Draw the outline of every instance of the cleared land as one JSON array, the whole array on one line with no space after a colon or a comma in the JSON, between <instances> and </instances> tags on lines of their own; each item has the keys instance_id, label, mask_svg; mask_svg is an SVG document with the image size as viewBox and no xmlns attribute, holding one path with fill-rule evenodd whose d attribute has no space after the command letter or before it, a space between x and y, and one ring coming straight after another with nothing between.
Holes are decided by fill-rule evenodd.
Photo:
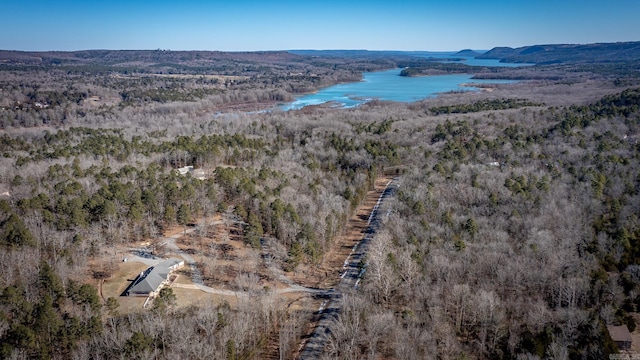
<instances>
[{"instance_id":1,"label":"cleared land","mask_svg":"<svg viewBox=\"0 0 640 360\"><path fill-rule=\"evenodd\" d=\"M140 247L132 251L128 248L122 248L117 252L123 256L112 256L103 260L116 269L110 277L105 279L101 287L103 298L114 297L118 299L121 314L141 310L145 298L120 296L132 280L142 271L155 261L153 256L139 257L140 252L151 255L153 247L164 258L181 256L167 247L153 246L162 244L163 240L172 237L177 237L176 244L180 251L189 254L196 260L196 264L202 275L204 284L221 292L217 294L204 292L193 283L191 270L187 265L177 271L178 277L171 287L176 297L176 307L182 307L200 304L209 301L218 304L225 301L234 307L239 294L276 292L278 298L282 298L295 308L309 312L315 311L322 301L305 292L301 287L321 289L330 289L338 283L344 262L354 247L362 238L367 226L367 219L386 185L392 179L388 176L377 178L373 189L368 192L363 202L349 220L342 234L333 241L327 253L317 267L302 265L294 272L285 272L278 268L277 264L266 261L267 256L262 249L255 249L244 243L241 228L236 224L223 220L221 216L217 215L209 219L206 232L195 231L193 227L185 234L182 226L173 226L165 230L160 240L140 242ZM307 331L313 331L314 324L310 323ZM128 262L116 261L122 258L127 258Z\"/></svg>"}]
</instances>

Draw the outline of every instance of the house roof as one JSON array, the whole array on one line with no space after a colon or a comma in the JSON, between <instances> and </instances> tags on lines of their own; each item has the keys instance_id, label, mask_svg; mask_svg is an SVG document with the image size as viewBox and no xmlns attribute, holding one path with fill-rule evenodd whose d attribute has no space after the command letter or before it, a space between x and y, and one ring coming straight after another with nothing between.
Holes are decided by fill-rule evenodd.
<instances>
[{"instance_id":1,"label":"house roof","mask_svg":"<svg viewBox=\"0 0 640 360\"><path fill-rule=\"evenodd\" d=\"M195 169L194 166L187 166L176 169L179 174L184 176L190 173L191 175L197 179L202 180L206 179L206 174L204 170L202 169Z\"/></svg>"},{"instance_id":2,"label":"house roof","mask_svg":"<svg viewBox=\"0 0 640 360\"><path fill-rule=\"evenodd\" d=\"M611 337L614 342L632 342L632 338L630 333L626 325L622 325L620 326L607 326L607 328Z\"/></svg>"},{"instance_id":3,"label":"house roof","mask_svg":"<svg viewBox=\"0 0 640 360\"><path fill-rule=\"evenodd\" d=\"M184 264L184 260L179 259L175 258L171 258L162 262L155 266L160 266L165 267L168 269L169 269L174 266Z\"/></svg>"},{"instance_id":4,"label":"house roof","mask_svg":"<svg viewBox=\"0 0 640 360\"><path fill-rule=\"evenodd\" d=\"M192 166L185 166L183 167L177 169L177 170L181 175L185 175L190 172L193 171L194 167Z\"/></svg>"},{"instance_id":5,"label":"house roof","mask_svg":"<svg viewBox=\"0 0 640 360\"><path fill-rule=\"evenodd\" d=\"M183 260L172 258L148 268L137 277L128 289L127 293L148 293L156 291L163 281L167 280L168 276L171 272L174 266L183 264Z\"/></svg>"}]
</instances>

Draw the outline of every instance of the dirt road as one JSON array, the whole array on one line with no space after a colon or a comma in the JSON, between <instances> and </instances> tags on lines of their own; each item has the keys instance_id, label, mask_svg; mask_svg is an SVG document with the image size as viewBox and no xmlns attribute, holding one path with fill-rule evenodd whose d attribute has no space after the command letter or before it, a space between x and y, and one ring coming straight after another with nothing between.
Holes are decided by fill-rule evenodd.
<instances>
[{"instance_id":1,"label":"dirt road","mask_svg":"<svg viewBox=\"0 0 640 360\"><path fill-rule=\"evenodd\" d=\"M342 307L342 294L349 289L357 288L357 286L366 269L362 262L364 260L368 246L379 225L381 218L385 214L379 214L378 210L381 203L395 191L396 187L393 181L389 181L376 201L374 206L367 219L367 226L361 239L354 247L344 263L343 270L336 288L327 292L327 298L322 304L318 312L320 319L314 331L305 343L299 359L315 359L320 358L324 351L326 345L327 339L331 332L331 325L337 319Z\"/></svg>"}]
</instances>

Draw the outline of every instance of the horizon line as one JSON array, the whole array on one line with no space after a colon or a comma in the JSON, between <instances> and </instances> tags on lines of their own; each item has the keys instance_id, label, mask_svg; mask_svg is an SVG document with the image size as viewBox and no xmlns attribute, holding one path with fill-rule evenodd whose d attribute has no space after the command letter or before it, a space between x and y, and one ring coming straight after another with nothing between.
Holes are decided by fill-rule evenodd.
<instances>
[{"instance_id":1,"label":"horizon line","mask_svg":"<svg viewBox=\"0 0 640 360\"><path fill-rule=\"evenodd\" d=\"M497 48L507 48L516 49L534 46L555 46L564 45L579 46L605 44L627 44L640 43L640 41L621 41L597 42L571 43L552 43L536 44L517 46L511 46L503 45L495 46L489 49L476 49L468 47L456 50L424 50L414 49L410 50L392 49L332 48L326 48L322 49L314 48L267 49L245 50L223 50L201 49L180 49L176 50L172 49L154 48L90 48L70 50L61 50L57 49L41 50L6 49L0 48L0 51L31 52L34 53L59 52L103 51L156 51L179 52L211 52L234 53L255 53L278 52L305 51L356 51L379 52L426 52L435 53L456 52L470 50L480 52L485 52Z\"/></svg>"}]
</instances>

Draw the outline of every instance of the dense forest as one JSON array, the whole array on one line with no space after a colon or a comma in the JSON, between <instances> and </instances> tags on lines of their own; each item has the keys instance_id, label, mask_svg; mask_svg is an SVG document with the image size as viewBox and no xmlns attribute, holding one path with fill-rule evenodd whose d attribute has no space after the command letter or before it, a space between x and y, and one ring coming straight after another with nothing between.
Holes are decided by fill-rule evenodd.
<instances>
[{"instance_id":1,"label":"dense forest","mask_svg":"<svg viewBox=\"0 0 640 360\"><path fill-rule=\"evenodd\" d=\"M374 101L352 109L309 108L293 111L259 111L330 84L360 79L362 71L399 66L412 59L396 57L328 57L273 53L230 56L219 54L169 54L141 52L123 62L121 53L75 53L64 61L35 61L30 53L0 65L0 353L0 358L202 358L231 359L296 358L316 309L290 306L292 301L265 285L251 272L260 266L246 264L231 287L245 295L184 305L169 287L147 309L124 309L121 297L103 296L101 285L123 266L118 254L147 242L154 253L173 256L162 240L167 230L178 225L186 234L195 225L208 234L198 235L193 256L224 253L208 240L223 235L207 218L221 218L222 224L236 224L245 251L268 252L270 264L290 280L319 277L330 249L385 169L399 168L397 194L383 204L381 224L370 245L361 286L343 295L343 306L325 348L325 358L460 359L602 359L618 351L605 326L624 324L633 332L640 303L640 144L640 80L634 64L549 65L517 69L477 69L477 75L527 80L472 93L451 93L409 104ZM207 285L219 286L222 269L201 259L196 264ZM207 173L205 180L174 171L188 165ZM462 70L424 62L420 69L454 72ZM313 305L321 301L303 293Z\"/></svg>"}]
</instances>

